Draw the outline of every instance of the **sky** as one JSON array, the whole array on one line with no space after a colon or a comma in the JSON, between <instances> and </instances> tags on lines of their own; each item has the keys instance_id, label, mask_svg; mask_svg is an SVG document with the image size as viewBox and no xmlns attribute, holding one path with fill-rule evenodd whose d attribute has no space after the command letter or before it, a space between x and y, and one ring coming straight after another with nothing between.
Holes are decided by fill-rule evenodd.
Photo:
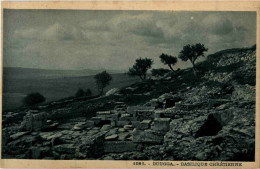
<instances>
[{"instance_id":1,"label":"sky","mask_svg":"<svg viewBox=\"0 0 260 169\"><path fill-rule=\"evenodd\" d=\"M101 69L126 70L133 65L137 58L150 58L154 60L153 68L167 68L159 59L160 54L165 53L174 56L178 56L184 45L191 44L202 43L209 49L206 55L211 54L220 50L231 48L250 47L256 43L256 12L187 12L165 11L104 11L100 10L96 11L92 10L15 10L5 9L3 22L3 55L4 67L13 67L74 70L89 69ZM179 59L173 69L188 67L192 65L188 62L183 62Z\"/></svg>"}]
</instances>

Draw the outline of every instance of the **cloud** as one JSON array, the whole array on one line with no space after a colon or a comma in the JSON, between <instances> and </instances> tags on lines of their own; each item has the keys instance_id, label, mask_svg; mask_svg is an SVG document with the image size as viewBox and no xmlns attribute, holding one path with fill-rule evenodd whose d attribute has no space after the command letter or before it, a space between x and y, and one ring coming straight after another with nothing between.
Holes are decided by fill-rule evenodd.
<instances>
[{"instance_id":1,"label":"cloud","mask_svg":"<svg viewBox=\"0 0 260 169\"><path fill-rule=\"evenodd\" d=\"M217 35L225 35L233 31L234 29L234 27L232 23L229 19L222 16L216 15L209 15L203 19L202 23L205 27L206 31Z\"/></svg>"},{"instance_id":2,"label":"cloud","mask_svg":"<svg viewBox=\"0 0 260 169\"><path fill-rule=\"evenodd\" d=\"M62 25L58 23L55 23L55 24L48 27L42 34L42 39L47 40L74 40L81 39L83 37L82 34L81 30L80 30L73 26Z\"/></svg>"},{"instance_id":3,"label":"cloud","mask_svg":"<svg viewBox=\"0 0 260 169\"><path fill-rule=\"evenodd\" d=\"M202 43L209 48L209 53L228 48L248 46L255 44L255 19L256 15L240 12L196 12L130 11L73 11L56 11L52 13L45 11L39 12L36 10L28 13L21 14L23 19L18 22L16 19L17 14L6 18L9 24L4 29L4 65L9 66L14 66L56 69L75 69L96 68L119 69L128 69L134 62L136 58L143 57L148 57L154 60L154 67L163 67L158 56L163 53L177 56L182 47L187 44ZM175 67L185 67L190 64L180 62ZM36 17L29 17L37 13ZM29 20L25 18L32 18Z\"/></svg>"}]
</instances>

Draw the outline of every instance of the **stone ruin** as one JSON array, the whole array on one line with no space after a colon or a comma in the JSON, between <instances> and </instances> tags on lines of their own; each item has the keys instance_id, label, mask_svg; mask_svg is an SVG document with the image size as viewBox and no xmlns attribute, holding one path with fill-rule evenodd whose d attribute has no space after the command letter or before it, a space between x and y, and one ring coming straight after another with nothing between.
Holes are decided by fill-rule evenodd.
<instances>
[{"instance_id":1,"label":"stone ruin","mask_svg":"<svg viewBox=\"0 0 260 169\"><path fill-rule=\"evenodd\" d=\"M182 160L184 156L196 160L206 160L211 157L215 150L211 149L205 154L204 149L208 149L208 142L217 142L213 140L219 139L217 144L226 147L221 142L228 142L228 145L232 147L230 140L227 141L225 137L230 134L230 125L237 126L237 115L243 113L234 113L235 109L229 110L226 105L230 104L230 100L210 99L206 102L200 102L191 104L182 101L178 95L165 94L157 99L153 99L144 105L136 106L128 106L122 103L118 103L113 110L96 112L96 116L86 120L84 118L72 119L66 122L54 122L46 112L32 111L28 111L24 117L19 127L19 132L11 134L3 129L3 146L4 157L8 157L36 159L154 159ZM222 155L220 153L212 156L220 156L218 159L226 160L232 157ZM252 138L254 134L246 130L244 133L246 137ZM213 107L218 107L213 113L209 112ZM239 147L236 146L236 152L240 152ZM238 128L235 132L242 132ZM181 147L184 151L178 152ZM209 110L204 108L210 106ZM249 128L252 124L248 122ZM201 142L201 138L206 140ZM235 140L238 138L233 138L231 140Z\"/></svg>"}]
</instances>

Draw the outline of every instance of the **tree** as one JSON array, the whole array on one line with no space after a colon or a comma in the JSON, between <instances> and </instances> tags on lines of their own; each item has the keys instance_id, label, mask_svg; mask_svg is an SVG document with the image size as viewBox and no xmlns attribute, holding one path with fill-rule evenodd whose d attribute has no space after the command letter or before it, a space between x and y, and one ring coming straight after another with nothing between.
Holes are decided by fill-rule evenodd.
<instances>
[{"instance_id":1,"label":"tree","mask_svg":"<svg viewBox=\"0 0 260 169\"><path fill-rule=\"evenodd\" d=\"M162 53L159 57L160 57L162 63L169 66L170 69L174 72L173 68L171 67L174 66L177 62L177 57L176 57Z\"/></svg>"},{"instance_id":2,"label":"tree","mask_svg":"<svg viewBox=\"0 0 260 169\"><path fill-rule=\"evenodd\" d=\"M81 97L85 96L85 93L83 89L78 89L78 90L75 95L75 97Z\"/></svg>"},{"instance_id":3,"label":"tree","mask_svg":"<svg viewBox=\"0 0 260 169\"><path fill-rule=\"evenodd\" d=\"M45 97L39 93L37 92L33 93L31 93L26 96L23 100L23 103L28 106L32 106L36 105L45 101Z\"/></svg>"},{"instance_id":4,"label":"tree","mask_svg":"<svg viewBox=\"0 0 260 169\"><path fill-rule=\"evenodd\" d=\"M91 96L92 94L91 90L88 88L85 92L86 97L87 96Z\"/></svg>"},{"instance_id":5,"label":"tree","mask_svg":"<svg viewBox=\"0 0 260 169\"><path fill-rule=\"evenodd\" d=\"M165 75L165 74L170 72L170 70L169 69L165 69L161 68L159 69L153 69L151 70L152 76L161 76Z\"/></svg>"},{"instance_id":6,"label":"tree","mask_svg":"<svg viewBox=\"0 0 260 169\"><path fill-rule=\"evenodd\" d=\"M140 59L136 59L136 62L131 69L130 67L129 70L128 74L131 76L139 76L141 80L145 80L146 78L146 76L147 70L151 68L151 66L153 63L152 59L144 58L145 59L139 58Z\"/></svg>"},{"instance_id":7,"label":"tree","mask_svg":"<svg viewBox=\"0 0 260 169\"><path fill-rule=\"evenodd\" d=\"M183 47L183 48L179 55L180 56L178 57L184 61L190 60L191 64L192 63L194 75L197 76L197 71L195 66L195 62L197 59L198 58L202 56L203 58L204 56L204 52L208 51L208 49L204 47L204 45L199 43L194 45L189 45L189 44Z\"/></svg>"},{"instance_id":8,"label":"tree","mask_svg":"<svg viewBox=\"0 0 260 169\"><path fill-rule=\"evenodd\" d=\"M104 71L100 73L95 75L94 78L96 80L96 84L99 92L102 96L104 88L110 84L110 82L112 79L111 75L105 71Z\"/></svg>"}]
</instances>

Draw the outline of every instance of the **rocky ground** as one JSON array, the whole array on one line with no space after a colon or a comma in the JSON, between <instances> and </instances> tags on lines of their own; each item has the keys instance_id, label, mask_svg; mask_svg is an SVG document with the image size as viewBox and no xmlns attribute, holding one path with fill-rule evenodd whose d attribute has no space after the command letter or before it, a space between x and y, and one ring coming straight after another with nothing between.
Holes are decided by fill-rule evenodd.
<instances>
[{"instance_id":1,"label":"rocky ground","mask_svg":"<svg viewBox=\"0 0 260 169\"><path fill-rule=\"evenodd\" d=\"M195 78L190 69L182 70L174 74L169 74L161 78L155 78L146 82L138 83L123 89L110 91L106 96L95 98L90 98L63 100L45 105L34 109L26 109L5 113L3 117L2 144L2 158L31 159L93 159L116 160L197 160L246 161L254 161L255 139L255 69L256 57L255 48L222 51L208 57L206 61L197 64L197 68L200 72L199 78Z\"/></svg>"}]
</instances>

